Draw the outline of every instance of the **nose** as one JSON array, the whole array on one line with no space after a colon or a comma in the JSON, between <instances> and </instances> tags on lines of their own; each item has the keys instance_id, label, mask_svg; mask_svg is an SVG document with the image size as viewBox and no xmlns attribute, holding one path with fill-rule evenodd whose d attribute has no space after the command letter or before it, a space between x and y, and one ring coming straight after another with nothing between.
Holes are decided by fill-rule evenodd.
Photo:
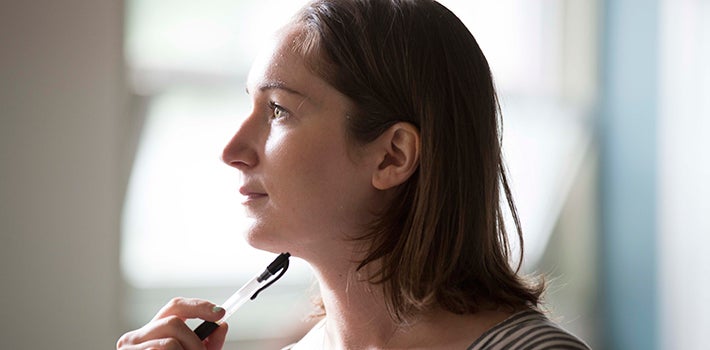
<instances>
[{"instance_id":1,"label":"nose","mask_svg":"<svg viewBox=\"0 0 710 350\"><path fill-rule=\"evenodd\" d=\"M225 147L222 153L222 161L228 165L243 171L256 167L259 161L258 150L258 141L260 138L260 131L256 120L250 116L245 119L240 126L237 131Z\"/></svg>"}]
</instances>

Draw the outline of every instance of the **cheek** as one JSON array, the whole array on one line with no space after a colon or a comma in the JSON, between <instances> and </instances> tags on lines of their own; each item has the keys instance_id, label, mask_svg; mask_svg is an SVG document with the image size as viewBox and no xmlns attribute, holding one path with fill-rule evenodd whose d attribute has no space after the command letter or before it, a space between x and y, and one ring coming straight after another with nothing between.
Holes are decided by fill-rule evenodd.
<instances>
[{"instance_id":1,"label":"cheek","mask_svg":"<svg viewBox=\"0 0 710 350\"><path fill-rule=\"evenodd\" d=\"M347 154L343 139L339 138L334 131L312 131L292 132L273 130L265 145L265 157L272 168L278 168L284 178L280 180L292 179L316 185L321 184L345 171L353 166Z\"/></svg>"},{"instance_id":2,"label":"cheek","mask_svg":"<svg viewBox=\"0 0 710 350\"><path fill-rule=\"evenodd\" d=\"M282 132L280 133L273 133L266 143L264 158L267 166L265 171L274 183L274 190L298 191L302 188L316 186L321 182L327 164L324 156L329 150L327 145L317 139L309 138L294 132Z\"/></svg>"},{"instance_id":3,"label":"cheek","mask_svg":"<svg viewBox=\"0 0 710 350\"><path fill-rule=\"evenodd\" d=\"M339 217L350 215L348 207L352 207L350 201L357 201L357 195L362 184L357 175L358 168L350 159L344 144L344 140L332 134L322 133L307 135L294 133L289 135L276 135L267 142L265 158L269 159L270 177L276 199L275 205L279 205L281 210L292 213L301 213L301 220L329 217Z\"/></svg>"}]
</instances>

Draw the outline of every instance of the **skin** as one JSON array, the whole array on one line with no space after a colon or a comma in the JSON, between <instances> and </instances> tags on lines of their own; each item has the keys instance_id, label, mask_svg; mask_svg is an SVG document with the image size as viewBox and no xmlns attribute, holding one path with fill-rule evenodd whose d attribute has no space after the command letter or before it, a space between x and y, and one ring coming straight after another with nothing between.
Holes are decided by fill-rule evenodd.
<instances>
[{"instance_id":1,"label":"skin","mask_svg":"<svg viewBox=\"0 0 710 350\"><path fill-rule=\"evenodd\" d=\"M387 312L381 288L366 281L367 270L356 271L357 263L363 256L364 244L351 238L363 235L366 225L392 200L395 189L409 178L419 165L419 132L408 123L396 123L375 140L365 145L355 144L346 134L346 118L353 110L352 102L309 70L300 56L294 53L290 45L300 32L296 26L282 31L271 47L255 60L246 87L252 102L251 112L224 149L223 160L243 175L239 190L248 214L253 220L245 239L254 247L276 253L286 251L309 262L318 278L324 305L327 311L325 348L332 349L464 349L486 330L510 315L509 311L489 311L468 315L457 315L435 308L422 313L405 327L394 323ZM201 344L183 322L185 318L219 319L219 314L211 311L214 305L206 301L178 298L164 307L153 320L141 329L128 333L119 340L118 349L209 349L221 349L226 332L226 324Z\"/></svg>"},{"instance_id":2,"label":"skin","mask_svg":"<svg viewBox=\"0 0 710 350\"><path fill-rule=\"evenodd\" d=\"M205 300L181 298L175 298L163 307L148 324L141 328L124 334L117 342L117 349L124 350L141 350L145 349L164 350L217 350L222 349L228 329L228 325L224 323L207 338L203 343L185 323L185 320L197 318L214 322L219 320L224 314L224 310Z\"/></svg>"},{"instance_id":3,"label":"skin","mask_svg":"<svg viewBox=\"0 0 710 350\"><path fill-rule=\"evenodd\" d=\"M285 251L308 260L321 260L324 251L343 253L343 241L362 230L362 226L373 220L372 210L382 206L385 198L382 193L371 185L371 171L378 163L367 147L352 147L345 136L345 117L352 108L350 101L322 80L309 72L301 58L280 42L291 40L286 36L276 42L274 47L257 58L248 77L247 90L252 100L252 111L224 149L223 161L241 172L243 181L239 190L244 197L243 203L253 223L247 234L247 240L253 247L274 252Z\"/></svg>"}]
</instances>

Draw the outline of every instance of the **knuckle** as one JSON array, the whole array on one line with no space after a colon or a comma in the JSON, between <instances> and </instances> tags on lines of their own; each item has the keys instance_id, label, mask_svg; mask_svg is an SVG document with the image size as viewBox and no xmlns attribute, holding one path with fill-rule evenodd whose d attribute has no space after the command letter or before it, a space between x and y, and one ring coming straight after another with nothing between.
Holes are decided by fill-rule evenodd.
<instances>
[{"instance_id":1,"label":"knuckle","mask_svg":"<svg viewBox=\"0 0 710 350\"><path fill-rule=\"evenodd\" d=\"M172 350L177 350L182 348L179 342L174 338L168 338L161 341L160 344L163 349Z\"/></svg>"},{"instance_id":2,"label":"knuckle","mask_svg":"<svg viewBox=\"0 0 710 350\"><path fill-rule=\"evenodd\" d=\"M167 304L167 306L170 308L175 307L183 303L184 299L185 298L179 297L173 297Z\"/></svg>"},{"instance_id":3,"label":"knuckle","mask_svg":"<svg viewBox=\"0 0 710 350\"><path fill-rule=\"evenodd\" d=\"M117 340L116 345L116 349L120 349L119 350L125 346L132 344L133 332L129 332L124 334Z\"/></svg>"},{"instance_id":4,"label":"knuckle","mask_svg":"<svg viewBox=\"0 0 710 350\"><path fill-rule=\"evenodd\" d=\"M165 317L164 321L166 325L172 328L175 328L180 326L185 323L179 317L172 315L170 316Z\"/></svg>"}]
</instances>

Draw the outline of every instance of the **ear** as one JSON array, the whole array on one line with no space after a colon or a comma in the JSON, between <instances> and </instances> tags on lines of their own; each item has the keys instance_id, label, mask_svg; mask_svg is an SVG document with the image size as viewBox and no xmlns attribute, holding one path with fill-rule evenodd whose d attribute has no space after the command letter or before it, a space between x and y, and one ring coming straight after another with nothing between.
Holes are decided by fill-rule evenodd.
<instances>
[{"instance_id":1,"label":"ear","mask_svg":"<svg viewBox=\"0 0 710 350\"><path fill-rule=\"evenodd\" d=\"M374 141L376 149L376 153L379 154L378 165L372 176L372 184L376 189L384 190L395 187L405 182L415 171L419 165L420 149L420 135L418 130L414 125L404 122L400 122L393 125L389 128Z\"/></svg>"}]
</instances>

